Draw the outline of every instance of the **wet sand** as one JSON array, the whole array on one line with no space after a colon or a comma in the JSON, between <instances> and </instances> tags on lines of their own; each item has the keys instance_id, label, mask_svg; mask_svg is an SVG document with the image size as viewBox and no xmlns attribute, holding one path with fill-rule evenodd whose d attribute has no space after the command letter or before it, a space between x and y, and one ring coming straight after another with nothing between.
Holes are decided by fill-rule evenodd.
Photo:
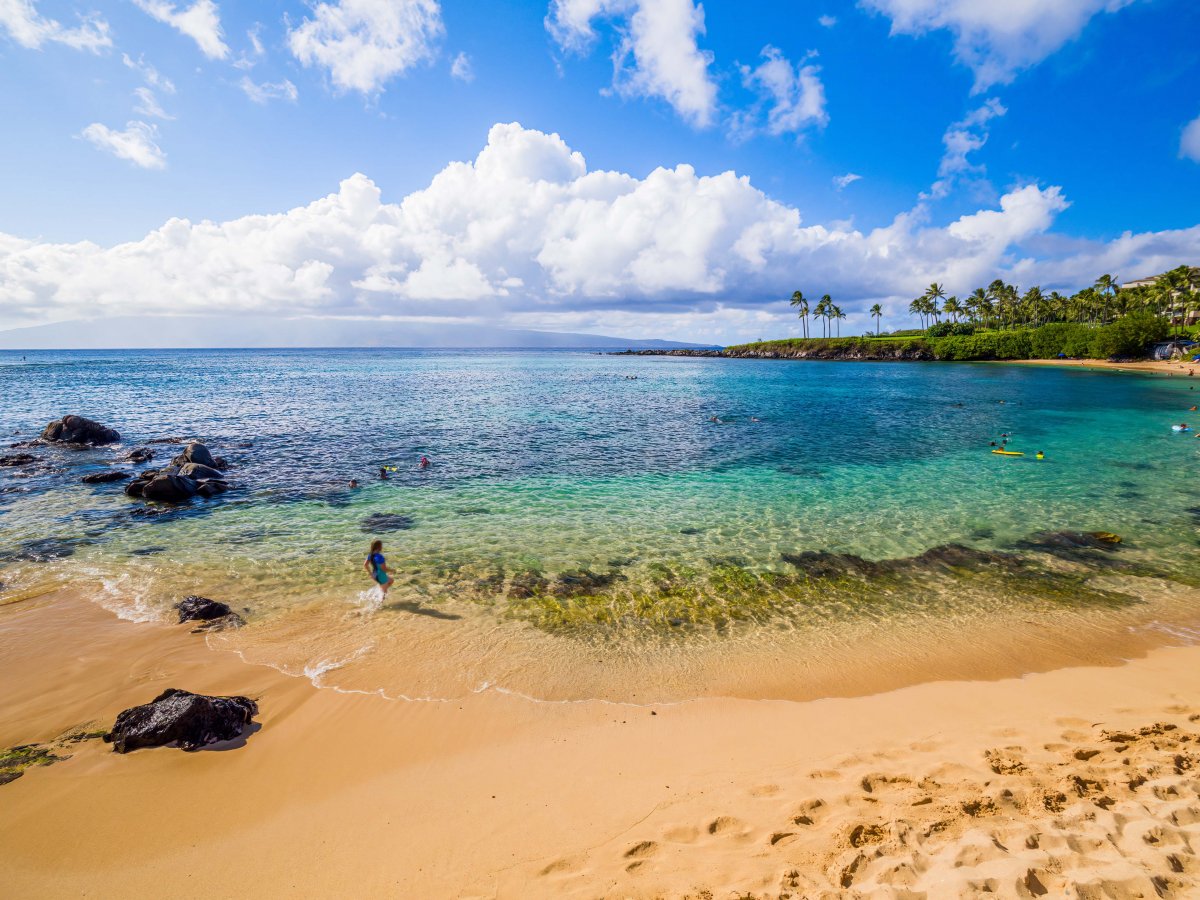
<instances>
[{"instance_id":1,"label":"wet sand","mask_svg":"<svg viewBox=\"0 0 1200 900\"><path fill-rule=\"evenodd\" d=\"M1120 666L1070 668L1017 679L928 683L867 697L794 702L709 699L648 707L596 702L541 703L490 693L451 702L399 702L326 690L207 647L205 638L182 627L124 622L78 597L59 594L2 609L5 640L0 656L0 746L48 740L72 728L110 724L118 711L171 687L256 697L261 728L229 748L189 753L163 748L118 755L96 740L68 746L69 758L0 787L0 882L7 896L141 896L702 897L969 896L988 890L999 896L1193 897L1200 888L1200 787L1193 766L1200 762L1200 648L1160 649Z\"/></svg>"}]
</instances>

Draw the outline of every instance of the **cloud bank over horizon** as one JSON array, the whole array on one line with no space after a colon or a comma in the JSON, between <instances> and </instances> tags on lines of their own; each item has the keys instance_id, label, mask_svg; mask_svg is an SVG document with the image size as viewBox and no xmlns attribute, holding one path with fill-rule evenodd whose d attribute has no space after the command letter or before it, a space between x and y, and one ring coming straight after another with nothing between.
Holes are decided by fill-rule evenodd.
<instances>
[{"instance_id":1,"label":"cloud bank over horizon","mask_svg":"<svg viewBox=\"0 0 1200 900\"><path fill-rule=\"evenodd\" d=\"M733 171L701 176L688 164L655 169L642 178L622 172L588 169L584 157L561 138L513 123L492 126L485 146L473 161L448 163L427 185L395 203L383 203L379 186L361 172L342 181L337 192L279 214L246 216L219 223L172 219L139 240L105 247L90 242L48 243L0 234L0 328L89 317L127 315L389 316L691 340L724 342L795 330L785 299L794 290L832 294L854 324L868 325L865 309L882 301L894 328L909 301L935 279L959 295L996 278L1072 291L1104 272L1145 275L1179 264L1200 245L1200 228L1125 235L1104 243L1053 232L1055 217L1070 204L1059 187L1027 185L1011 189L994 205L937 226L923 200L885 226L862 232L846 224L806 224L797 208L778 202Z\"/></svg>"}]
</instances>

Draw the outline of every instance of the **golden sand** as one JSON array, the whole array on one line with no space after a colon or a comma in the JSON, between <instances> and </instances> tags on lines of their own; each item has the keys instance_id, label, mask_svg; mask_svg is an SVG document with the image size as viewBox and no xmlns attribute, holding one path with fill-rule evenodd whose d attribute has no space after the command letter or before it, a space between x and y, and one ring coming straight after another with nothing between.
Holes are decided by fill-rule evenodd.
<instances>
[{"instance_id":1,"label":"golden sand","mask_svg":"<svg viewBox=\"0 0 1200 900\"><path fill-rule=\"evenodd\" d=\"M595 702L540 703L489 693L454 702L399 702L329 691L215 650L185 627L126 623L76 597L52 596L5 609L0 664L0 746L47 740L90 721L109 725L117 712L171 687L256 697L261 728L231 749L190 753L165 748L118 755L97 740L69 746L71 757L0 787L0 893L12 897L110 896L143 897L967 897L1184 897L1200 895L1200 779L1200 648L1160 649L1118 667L1072 668L1007 680L928 683L866 697L795 702L710 699L650 707Z\"/></svg>"}]
</instances>

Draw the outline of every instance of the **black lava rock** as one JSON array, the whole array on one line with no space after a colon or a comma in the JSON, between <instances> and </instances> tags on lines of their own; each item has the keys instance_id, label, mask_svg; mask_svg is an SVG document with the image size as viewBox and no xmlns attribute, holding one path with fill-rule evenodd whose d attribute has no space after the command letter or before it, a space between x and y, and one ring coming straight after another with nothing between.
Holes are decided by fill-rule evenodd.
<instances>
[{"instance_id":1,"label":"black lava rock","mask_svg":"<svg viewBox=\"0 0 1200 900\"><path fill-rule=\"evenodd\" d=\"M0 467L14 467L27 465L36 462L36 458L32 454L21 453L0 456Z\"/></svg>"},{"instance_id":2,"label":"black lava rock","mask_svg":"<svg viewBox=\"0 0 1200 900\"><path fill-rule=\"evenodd\" d=\"M120 432L89 419L75 415L67 415L61 419L50 422L42 432L41 440L52 443L59 443L94 446L115 443L120 440Z\"/></svg>"},{"instance_id":3,"label":"black lava rock","mask_svg":"<svg viewBox=\"0 0 1200 900\"><path fill-rule=\"evenodd\" d=\"M101 472L88 475L82 477L81 481L86 484L96 484L109 483L117 481L122 481L130 477L130 472L114 471Z\"/></svg>"},{"instance_id":4,"label":"black lava rock","mask_svg":"<svg viewBox=\"0 0 1200 900\"><path fill-rule=\"evenodd\" d=\"M130 450L125 459L136 464L147 462L153 459L154 451L148 447L139 447Z\"/></svg>"},{"instance_id":5,"label":"black lava rock","mask_svg":"<svg viewBox=\"0 0 1200 900\"><path fill-rule=\"evenodd\" d=\"M183 466L189 463L196 463L213 469L217 468L216 461L206 446L198 442L190 442L183 451L172 460L173 465Z\"/></svg>"},{"instance_id":6,"label":"black lava rock","mask_svg":"<svg viewBox=\"0 0 1200 900\"><path fill-rule=\"evenodd\" d=\"M257 704L248 698L240 696L224 697L200 695L177 689L168 689L149 703L122 711L117 717L113 729L102 738L107 743L112 743L116 752L123 753L140 748L176 744L182 749L191 751L215 742L237 739L258 712Z\"/></svg>"},{"instance_id":7,"label":"black lava rock","mask_svg":"<svg viewBox=\"0 0 1200 900\"><path fill-rule=\"evenodd\" d=\"M197 494L198 486L195 480L173 473L163 473L156 475L147 481L141 489L140 496L147 500L171 503L184 502Z\"/></svg>"}]
</instances>

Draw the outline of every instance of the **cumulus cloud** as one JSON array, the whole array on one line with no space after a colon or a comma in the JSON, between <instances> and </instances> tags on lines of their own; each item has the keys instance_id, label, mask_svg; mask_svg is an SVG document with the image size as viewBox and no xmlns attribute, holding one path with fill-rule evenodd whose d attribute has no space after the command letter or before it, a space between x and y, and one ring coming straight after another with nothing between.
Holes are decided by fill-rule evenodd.
<instances>
[{"instance_id":1,"label":"cumulus cloud","mask_svg":"<svg viewBox=\"0 0 1200 900\"><path fill-rule=\"evenodd\" d=\"M117 131L99 123L93 123L84 129L80 135L99 148L145 169L161 169L166 167L166 156L157 144L157 130L154 125L141 121L129 121L124 131Z\"/></svg>"},{"instance_id":2,"label":"cumulus cloud","mask_svg":"<svg viewBox=\"0 0 1200 900\"><path fill-rule=\"evenodd\" d=\"M798 134L811 125L824 126L829 122L825 106L824 86L819 77L819 68L815 65L791 62L775 47L768 45L761 51L762 61L757 67L741 66L743 85L760 95L760 104L748 113L744 113L734 118L734 129L743 131L765 108L765 131L770 135Z\"/></svg>"},{"instance_id":3,"label":"cumulus cloud","mask_svg":"<svg viewBox=\"0 0 1200 900\"><path fill-rule=\"evenodd\" d=\"M378 93L389 80L434 57L437 45L444 32L440 4L435 0L339 0L314 5L311 16L288 33L290 51L305 66L319 66L328 70L334 85L341 90L356 90L366 94Z\"/></svg>"},{"instance_id":4,"label":"cumulus cloud","mask_svg":"<svg viewBox=\"0 0 1200 900\"><path fill-rule=\"evenodd\" d=\"M1180 155L1200 163L1200 115L1184 127L1181 137L1180 148Z\"/></svg>"},{"instance_id":5,"label":"cumulus cloud","mask_svg":"<svg viewBox=\"0 0 1200 900\"><path fill-rule=\"evenodd\" d=\"M456 79L468 83L474 80L474 71L469 57L465 52L461 52L456 55L451 64L451 76Z\"/></svg>"},{"instance_id":6,"label":"cumulus cloud","mask_svg":"<svg viewBox=\"0 0 1200 900\"><path fill-rule=\"evenodd\" d=\"M204 55L211 59L226 59L230 53L229 47L224 43L218 8L212 0L198 0L189 7L178 9L171 0L132 0L139 8L158 21L171 27L195 41Z\"/></svg>"},{"instance_id":7,"label":"cumulus cloud","mask_svg":"<svg viewBox=\"0 0 1200 900\"><path fill-rule=\"evenodd\" d=\"M818 22L822 27L829 28L833 28L837 23L837 18L831 15L826 14L819 17Z\"/></svg>"},{"instance_id":8,"label":"cumulus cloud","mask_svg":"<svg viewBox=\"0 0 1200 900\"><path fill-rule=\"evenodd\" d=\"M854 173L848 173L841 176L837 176L832 180L836 190L840 191L856 181L861 180L862 176Z\"/></svg>"},{"instance_id":9,"label":"cumulus cloud","mask_svg":"<svg viewBox=\"0 0 1200 900\"><path fill-rule=\"evenodd\" d=\"M0 26L16 44L29 49L38 49L47 43L59 43L76 49L89 50L95 53L112 46L108 23L96 14L81 17L77 27L65 27L56 20L42 17L32 0L0 0Z\"/></svg>"},{"instance_id":10,"label":"cumulus cloud","mask_svg":"<svg viewBox=\"0 0 1200 900\"><path fill-rule=\"evenodd\" d=\"M588 53L598 37L593 22L599 18L615 22L618 40L614 55L614 89L623 96L642 96L664 99L687 123L703 128L713 123L717 104L717 89L709 71L712 56L698 47L698 38L705 33L703 8L689 0L552 0L545 25L559 46L570 52Z\"/></svg>"},{"instance_id":11,"label":"cumulus cloud","mask_svg":"<svg viewBox=\"0 0 1200 900\"><path fill-rule=\"evenodd\" d=\"M1079 35L1090 20L1101 13L1113 13L1135 0L1016 0L1007 3L994 0L861 0L863 6L883 14L892 20L892 34L918 35L935 30L947 30L953 35L955 58L975 73L975 92L983 92L993 85L1009 83L1018 71L1036 64Z\"/></svg>"},{"instance_id":12,"label":"cumulus cloud","mask_svg":"<svg viewBox=\"0 0 1200 900\"><path fill-rule=\"evenodd\" d=\"M139 240L106 248L92 243L50 244L0 234L0 324L8 326L99 315L212 313L464 318L533 327L610 329L631 333L705 336L769 333L768 323L788 321L785 299L794 289L833 294L849 313L876 299L910 297L935 280L960 293L996 277L1041 280L1046 287L1078 287L1102 271L1153 271L1195 252L1200 229L1127 236L1109 244L1061 238L1050 231L1067 202L1058 187L1026 186L1004 195L998 204L940 226L929 223L922 206L868 232L847 224L805 224L797 209L774 200L731 171L701 176L689 165L655 169L644 177L589 167L560 137L510 124L494 126L475 160L448 164L427 186L396 203L383 203L378 186L361 173L344 180L336 193L281 214L248 216L221 223L173 219ZM1049 246L1036 256L1024 248L1041 242Z\"/></svg>"},{"instance_id":13,"label":"cumulus cloud","mask_svg":"<svg viewBox=\"0 0 1200 900\"><path fill-rule=\"evenodd\" d=\"M266 82L258 83L247 77L243 77L239 85L248 98L261 105L265 105L272 100L281 99L295 102L298 97L298 91L294 84L286 79L276 83Z\"/></svg>"},{"instance_id":14,"label":"cumulus cloud","mask_svg":"<svg viewBox=\"0 0 1200 900\"><path fill-rule=\"evenodd\" d=\"M969 161L969 155L983 147L989 136L989 123L994 119L1005 115L1008 111L997 99L991 98L959 121L952 124L943 135L944 152L939 164L938 177L925 198L939 199L948 195L956 183L964 177L973 175L980 176L985 172L985 166Z\"/></svg>"}]
</instances>

